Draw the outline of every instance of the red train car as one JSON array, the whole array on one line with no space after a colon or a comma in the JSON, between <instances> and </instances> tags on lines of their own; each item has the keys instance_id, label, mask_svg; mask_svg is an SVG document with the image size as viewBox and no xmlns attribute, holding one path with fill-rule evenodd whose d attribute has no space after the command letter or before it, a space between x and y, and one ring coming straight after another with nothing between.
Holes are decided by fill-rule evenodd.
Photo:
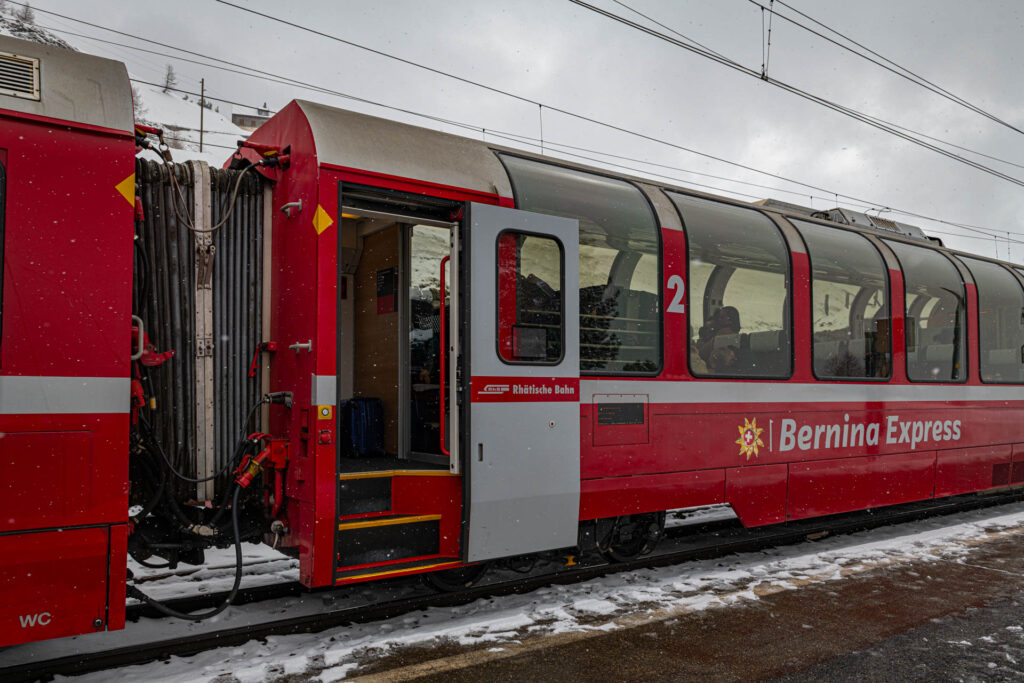
<instances>
[{"instance_id":1,"label":"red train car","mask_svg":"<svg viewBox=\"0 0 1024 683\"><path fill-rule=\"evenodd\" d=\"M312 586L369 580L536 552L595 545L613 557L633 556L657 538L665 509L728 502L748 527L1024 483L1022 276L1008 264L952 252L908 226L837 211L827 215L778 203L744 204L302 101L292 103L252 135L248 159L270 148L290 155L290 167L266 172L273 186L274 338L295 352L277 355L270 370L274 389L294 391L296 407L271 430L289 441L291 452L278 540L300 552L303 581Z\"/></svg>"},{"instance_id":2,"label":"red train car","mask_svg":"<svg viewBox=\"0 0 1024 683\"><path fill-rule=\"evenodd\" d=\"M0 216L3 277L0 352L0 582L0 645L123 627L124 620L128 490L129 361L131 340L131 294L135 148L130 84L123 64L0 36Z\"/></svg>"}]
</instances>

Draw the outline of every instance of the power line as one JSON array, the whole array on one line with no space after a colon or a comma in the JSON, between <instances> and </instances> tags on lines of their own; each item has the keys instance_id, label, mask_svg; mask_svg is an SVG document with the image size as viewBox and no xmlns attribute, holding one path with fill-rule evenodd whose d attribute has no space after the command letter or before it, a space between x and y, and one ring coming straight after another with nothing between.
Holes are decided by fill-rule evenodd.
<instances>
[{"instance_id":1,"label":"power line","mask_svg":"<svg viewBox=\"0 0 1024 683\"><path fill-rule=\"evenodd\" d=\"M801 11L793 7L782 0L778 0L779 4L812 22L816 25L840 37L877 58L877 60L866 55L780 13L776 12L777 16L786 21L866 60L929 91L934 93L1018 133L1024 133L1021 129L959 96L908 69ZM747 0L764 11L766 8L756 0Z\"/></svg>"},{"instance_id":2,"label":"power line","mask_svg":"<svg viewBox=\"0 0 1024 683\"><path fill-rule=\"evenodd\" d=\"M1011 166L1024 169L1024 164L1018 164L1011 161L980 152L934 136L876 117L865 114L864 115L880 123L929 140L981 157ZM618 0L611 0L616 4L660 27L683 40L699 47L724 61L739 65L723 55L670 27L649 15L639 11ZM761 74L766 73L767 59ZM758 5L764 11L764 6ZM748 0L756 4L754 0Z\"/></svg>"},{"instance_id":3,"label":"power line","mask_svg":"<svg viewBox=\"0 0 1024 683\"><path fill-rule=\"evenodd\" d=\"M626 18L595 6L581 0L568 0L571 2L634 29L697 54L749 76L756 78L786 91L900 138L951 159L1024 188L1024 181L934 145L887 124L880 119L839 104L766 75L762 77L757 71L732 60L715 55Z\"/></svg>"},{"instance_id":4,"label":"power line","mask_svg":"<svg viewBox=\"0 0 1024 683\"><path fill-rule=\"evenodd\" d=\"M310 29L226 2L218 0L218 2L277 21L393 59L502 94L518 100L544 107L561 114L722 163L831 195L838 201L840 197L853 202L875 206L881 204L841 193L702 152L681 145L556 107L545 105L527 98L450 74ZM288 77L275 74L175 46L107 28L95 24L45 10L36 10L42 12L135 39L247 70L242 72L212 64L203 64L211 68L219 69L266 81L277 82L395 111L483 134L490 132L486 128L358 97ZM982 232L990 229L939 219L922 214L898 209L891 209L897 213L976 232ZM136 46L122 45L130 49L145 50ZM716 188L720 191L741 194L735 191ZM178 56L168 56L175 59L190 61ZM219 98L218 101L239 104ZM239 106L253 107L256 105L240 104ZM789 192L775 187L775 191ZM743 184L747 181L731 181Z\"/></svg>"}]
</instances>

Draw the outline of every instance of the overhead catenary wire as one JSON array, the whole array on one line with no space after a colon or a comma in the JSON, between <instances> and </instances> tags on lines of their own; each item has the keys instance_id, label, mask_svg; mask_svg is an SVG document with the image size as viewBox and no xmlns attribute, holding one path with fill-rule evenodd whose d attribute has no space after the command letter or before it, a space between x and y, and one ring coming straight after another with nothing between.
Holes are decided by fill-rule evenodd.
<instances>
[{"instance_id":1,"label":"overhead catenary wire","mask_svg":"<svg viewBox=\"0 0 1024 683\"><path fill-rule=\"evenodd\" d=\"M981 157L1006 165L1024 169L1024 165L962 146L953 142L924 133L896 123L875 117L871 117L880 122L908 133ZM616 4L673 34L679 38L695 45L712 54L724 59L729 59L718 52L652 17L618 0L611 0ZM767 9L753 0L747 0L762 8ZM780 4L788 7L780 0Z\"/></svg>"},{"instance_id":2,"label":"overhead catenary wire","mask_svg":"<svg viewBox=\"0 0 1024 683\"><path fill-rule=\"evenodd\" d=\"M1024 181L943 149L886 124L876 117L870 116L802 90L776 79L766 77L762 79L759 73L730 59L695 45L677 40L650 28L580 0L568 0L575 4L676 45L746 74L757 78L866 124L986 173L1023 187ZM370 47L294 22L225 0L214 0L219 3L259 17L263 18L408 65L529 104L644 139L653 139L645 134L574 112L493 86ZM690 149L686 150L704 156L711 156ZM774 174L746 167L759 173ZM807 183L797 183L809 187ZM816 187L820 191L827 191Z\"/></svg>"},{"instance_id":3,"label":"overhead catenary wire","mask_svg":"<svg viewBox=\"0 0 1024 683\"><path fill-rule=\"evenodd\" d=\"M775 10L771 10L780 18L890 72L940 96L951 101L1017 133L1024 133L1023 130L942 87L866 46L781 0L779 4L827 31L868 53L864 54L797 21ZM768 9L757 0L747 0L764 11ZM879 58L874 60L871 56ZM771 0L772 5L776 0Z\"/></svg>"},{"instance_id":4,"label":"overhead catenary wire","mask_svg":"<svg viewBox=\"0 0 1024 683\"><path fill-rule=\"evenodd\" d=\"M766 75L762 77L757 71L728 58L723 58L624 17L581 0L568 0L575 4L626 26L687 50L748 76L756 78L797 96L863 123L968 166L1021 187L1024 187L1024 180L1012 176L937 146L888 124L879 118L855 110Z\"/></svg>"},{"instance_id":5,"label":"overhead catenary wire","mask_svg":"<svg viewBox=\"0 0 1024 683\"><path fill-rule=\"evenodd\" d=\"M247 70L242 75L262 80L280 79L284 84L323 93L441 123L473 131L484 135L494 129L468 124L450 119L347 94L324 87L268 72L182 48L106 28L99 25L44 10L38 10L86 25L183 52ZM620 126L548 105L543 105L550 110L636 137L711 160L823 193L839 199L870 205L882 204L808 183L710 154ZM479 86L538 106L542 104L502 90L417 64L413 62L325 34L313 31L328 38L335 39L375 53L390 58L425 68L439 74ZM977 231L992 230L964 223L939 219L916 212L900 209L893 207L894 212L967 230ZM278 22L277 18L250 10L221 0L216 0L244 11L250 11ZM232 71L225 67L206 64L212 68ZM257 105L235 103L222 99L218 100L249 107ZM296 24L292 25L304 30L313 30ZM736 180L731 182L744 184L748 181ZM731 190L718 190L740 194ZM132 46L126 46L132 49L143 49ZM776 191L784 191L776 187Z\"/></svg>"}]
</instances>

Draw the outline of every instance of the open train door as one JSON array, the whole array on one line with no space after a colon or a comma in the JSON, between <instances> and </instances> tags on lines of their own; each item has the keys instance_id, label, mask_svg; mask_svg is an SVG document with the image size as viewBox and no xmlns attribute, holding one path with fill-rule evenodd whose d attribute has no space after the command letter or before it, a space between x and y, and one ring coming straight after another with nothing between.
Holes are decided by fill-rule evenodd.
<instances>
[{"instance_id":1,"label":"open train door","mask_svg":"<svg viewBox=\"0 0 1024 683\"><path fill-rule=\"evenodd\" d=\"M463 288L462 352L468 360L469 389L468 434L461 455L467 489L466 494L463 555L468 562L573 546L577 543L580 490L579 328L578 221L476 203L469 204L463 235L465 255L461 268Z\"/></svg>"}]
</instances>

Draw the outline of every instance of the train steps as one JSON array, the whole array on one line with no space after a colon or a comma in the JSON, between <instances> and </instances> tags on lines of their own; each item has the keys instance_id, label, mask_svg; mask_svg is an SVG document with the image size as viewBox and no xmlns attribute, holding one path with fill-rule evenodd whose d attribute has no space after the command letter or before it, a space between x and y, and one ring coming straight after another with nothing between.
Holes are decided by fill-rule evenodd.
<instances>
[{"instance_id":1,"label":"train steps","mask_svg":"<svg viewBox=\"0 0 1024 683\"><path fill-rule=\"evenodd\" d=\"M338 514L335 549L335 585L339 585L458 567L460 548L462 479L443 470L385 469L370 471L340 473L338 483Z\"/></svg>"}]
</instances>

